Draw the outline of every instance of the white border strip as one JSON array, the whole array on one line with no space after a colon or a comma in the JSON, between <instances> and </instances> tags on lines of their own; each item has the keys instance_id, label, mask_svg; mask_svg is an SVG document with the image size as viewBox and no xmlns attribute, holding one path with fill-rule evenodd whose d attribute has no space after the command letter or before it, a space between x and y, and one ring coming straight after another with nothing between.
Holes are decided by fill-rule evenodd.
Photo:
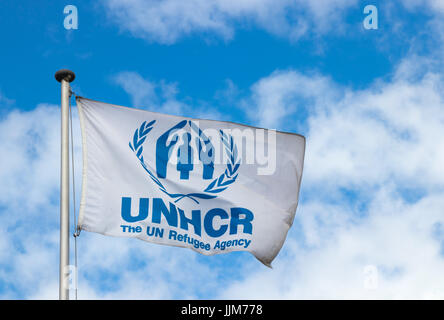
<instances>
[{"instance_id":1,"label":"white border strip","mask_svg":"<svg viewBox=\"0 0 444 320\"><path fill-rule=\"evenodd\" d=\"M87 150L86 137L87 135L85 127L85 122L84 115L83 111L82 98L76 96L76 101L79 117L81 130L82 140L82 159L83 163L82 176L82 185L81 198L78 219L77 226L81 231L82 227L86 202L87 178L87 170L88 166L87 157Z\"/></svg>"}]
</instances>

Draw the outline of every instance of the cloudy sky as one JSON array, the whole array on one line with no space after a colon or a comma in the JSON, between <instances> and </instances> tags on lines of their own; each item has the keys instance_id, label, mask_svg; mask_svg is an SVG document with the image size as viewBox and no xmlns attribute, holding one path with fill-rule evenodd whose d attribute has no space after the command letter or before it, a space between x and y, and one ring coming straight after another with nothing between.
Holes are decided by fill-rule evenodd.
<instances>
[{"instance_id":1,"label":"cloudy sky","mask_svg":"<svg viewBox=\"0 0 444 320\"><path fill-rule=\"evenodd\" d=\"M82 231L79 241L79 299L182 299L186 298L343 299L444 298L444 94L444 0L369 1L347 0L189 0L146 0L54 1L6 1L0 4L0 199L0 299L58 299L60 87L53 77L56 70L67 67L78 75L72 87L77 94L96 100L172 114L232 121L304 134L308 138L300 201L295 220L282 250L269 270L246 251L207 257L186 249L154 245L134 239L114 238ZM78 119L74 109L74 131L77 195L81 188L81 151ZM63 7L71 4L78 8L78 29L65 30ZM369 30L364 27L365 5L374 5L378 10L378 28Z\"/></svg>"}]
</instances>

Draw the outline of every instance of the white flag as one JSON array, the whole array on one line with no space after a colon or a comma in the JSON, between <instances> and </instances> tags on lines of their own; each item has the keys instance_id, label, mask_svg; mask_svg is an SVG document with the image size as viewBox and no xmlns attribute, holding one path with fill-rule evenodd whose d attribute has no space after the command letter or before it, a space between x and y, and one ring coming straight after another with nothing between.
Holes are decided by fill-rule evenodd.
<instances>
[{"instance_id":1,"label":"white flag","mask_svg":"<svg viewBox=\"0 0 444 320\"><path fill-rule=\"evenodd\" d=\"M248 251L268 267L280 250L295 217L301 180L305 148L305 137L298 135L251 127L229 122L195 119L168 115L112 105L77 97L83 141L83 174L82 195L79 217L79 227L84 230L112 236L133 237L155 243L189 248L206 255L236 251Z\"/></svg>"}]
</instances>

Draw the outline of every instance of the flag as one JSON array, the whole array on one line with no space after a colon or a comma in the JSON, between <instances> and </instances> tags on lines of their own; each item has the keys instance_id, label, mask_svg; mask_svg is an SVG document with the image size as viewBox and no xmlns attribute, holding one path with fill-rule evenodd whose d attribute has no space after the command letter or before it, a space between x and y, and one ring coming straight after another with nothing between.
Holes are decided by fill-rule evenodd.
<instances>
[{"instance_id":1,"label":"flag","mask_svg":"<svg viewBox=\"0 0 444 320\"><path fill-rule=\"evenodd\" d=\"M189 248L205 255L210 255L235 251L248 251L268 267L282 247L294 219L297 206L301 181L305 148L305 138L301 135L247 126L235 123L174 116L108 104L78 97L77 102L81 125L83 152L83 163L82 194L79 215L78 227L83 230L111 236L132 237L154 243Z\"/></svg>"}]
</instances>

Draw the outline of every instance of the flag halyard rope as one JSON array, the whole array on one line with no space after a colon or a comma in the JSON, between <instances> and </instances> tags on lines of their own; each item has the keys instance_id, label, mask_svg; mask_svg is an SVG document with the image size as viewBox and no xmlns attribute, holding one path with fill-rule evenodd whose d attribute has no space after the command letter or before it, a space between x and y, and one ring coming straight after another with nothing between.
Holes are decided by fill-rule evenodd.
<instances>
[{"instance_id":1,"label":"flag halyard rope","mask_svg":"<svg viewBox=\"0 0 444 320\"><path fill-rule=\"evenodd\" d=\"M74 92L70 90L69 105L69 121L70 133L71 157L72 179L73 205L73 223L74 229L73 233L74 241L74 262L75 282L74 286L75 296L75 300L77 300L77 295L78 291L77 286L78 265L77 244L77 239L80 234L80 231L77 225L76 202L76 194L75 177L74 154L73 128L72 121L72 112L71 97L72 95L76 96Z\"/></svg>"}]
</instances>

